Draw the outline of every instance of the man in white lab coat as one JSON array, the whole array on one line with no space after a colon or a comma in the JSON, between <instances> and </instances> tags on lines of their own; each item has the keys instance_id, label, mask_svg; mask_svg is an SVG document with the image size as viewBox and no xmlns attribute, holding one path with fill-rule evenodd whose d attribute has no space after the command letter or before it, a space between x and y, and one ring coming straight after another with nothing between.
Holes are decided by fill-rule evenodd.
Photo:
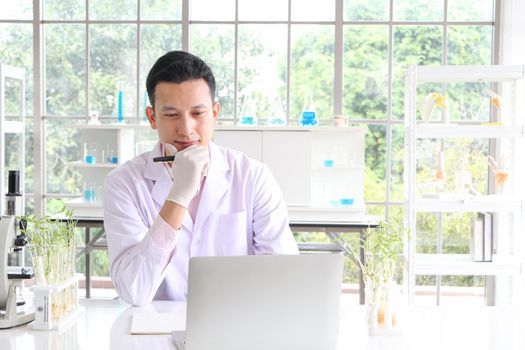
<instances>
[{"instance_id":1,"label":"man in white lab coat","mask_svg":"<svg viewBox=\"0 0 525 350\"><path fill-rule=\"evenodd\" d=\"M298 250L289 226L286 206L274 177L265 165L249 158L243 153L218 146L211 142L214 127L220 113L220 105L215 100L215 82L211 69L199 58L183 51L172 51L159 58L149 73L146 83L151 106L146 111L150 126L158 132L159 142L153 150L138 156L114 170L106 177L104 187L104 225L107 235L111 277L119 295L123 300L138 306L157 300L185 300L187 292L188 262L191 256L267 254L297 254ZM171 163L153 162L154 157L176 155Z\"/></svg>"}]
</instances>

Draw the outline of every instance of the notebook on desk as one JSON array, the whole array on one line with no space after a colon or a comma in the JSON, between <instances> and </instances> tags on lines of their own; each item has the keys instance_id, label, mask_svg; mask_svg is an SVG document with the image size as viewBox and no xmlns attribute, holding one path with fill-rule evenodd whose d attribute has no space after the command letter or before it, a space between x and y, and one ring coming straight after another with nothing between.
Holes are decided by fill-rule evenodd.
<instances>
[{"instance_id":1,"label":"notebook on desk","mask_svg":"<svg viewBox=\"0 0 525 350\"><path fill-rule=\"evenodd\" d=\"M343 268L343 256L339 254L308 254L304 255L272 256L206 257L195 257L190 260L188 288L186 333L174 332L174 340L180 349L185 342L185 350L225 349L229 350L242 349L303 350L334 349L337 343L339 303Z\"/></svg>"}]
</instances>

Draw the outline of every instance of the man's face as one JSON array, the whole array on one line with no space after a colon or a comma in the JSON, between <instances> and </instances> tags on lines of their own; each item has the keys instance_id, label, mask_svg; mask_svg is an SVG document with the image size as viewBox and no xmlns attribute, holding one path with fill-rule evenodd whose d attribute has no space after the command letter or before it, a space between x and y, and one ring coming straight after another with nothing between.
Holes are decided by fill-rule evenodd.
<instances>
[{"instance_id":1,"label":"man's face","mask_svg":"<svg viewBox=\"0 0 525 350\"><path fill-rule=\"evenodd\" d=\"M175 146L179 152L192 145L197 144L208 146L213 134L213 129L219 115L220 107L218 102L213 103L211 97L209 87L203 79L185 81L181 84L166 82L161 82L156 85L155 94L154 109L148 107L146 111L148 119L152 128L158 130L159 140L163 143L169 143Z\"/></svg>"}]
</instances>

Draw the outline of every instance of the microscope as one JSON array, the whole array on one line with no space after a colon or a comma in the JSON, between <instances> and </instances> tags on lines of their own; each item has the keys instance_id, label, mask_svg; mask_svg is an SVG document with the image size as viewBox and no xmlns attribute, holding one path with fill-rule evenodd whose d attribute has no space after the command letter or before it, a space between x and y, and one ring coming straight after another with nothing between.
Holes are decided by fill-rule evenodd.
<instances>
[{"instance_id":1,"label":"microscope","mask_svg":"<svg viewBox=\"0 0 525 350\"><path fill-rule=\"evenodd\" d=\"M18 231L25 225L23 221L19 221L16 216L21 214L21 202L22 195L20 191L20 171L10 170L8 174L8 191L6 195L6 214L0 217L0 329L10 328L31 322L35 319L35 315L34 311L28 311L23 300L17 300L17 287L23 280L32 279L34 276L32 268L21 266L10 266L9 261L21 259L12 259L20 256L27 241L26 236Z\"/></svg>"}]
</instances>

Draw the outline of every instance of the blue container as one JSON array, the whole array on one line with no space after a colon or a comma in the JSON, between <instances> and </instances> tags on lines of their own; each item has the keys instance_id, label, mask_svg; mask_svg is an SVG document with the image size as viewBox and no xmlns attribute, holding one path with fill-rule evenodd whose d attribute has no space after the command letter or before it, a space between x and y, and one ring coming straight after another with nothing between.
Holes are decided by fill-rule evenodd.
<instances>
[{"instance_id":1,"label":"blue container","mask_svg":"<svg viewBox=\"0 0 525 350\"><path fill-rule=\"evenodd\" d=\"M94 189L90 188L84 190L84 198L85 202L89 202L91 203L96 201L96 192Z\"/></svg>"},{"instance_id":2,"label":"blue container","mask_svg":"<svg viewBox=\"0 0 525 350\"><path fill-rule=\"evenodd\" d=\"M271 126L285 126L286 124L286 120L280 117L272 117L268 119L268 125Z\"/></svg>"},{"instance_id":3,"label":"blue container","mask_svg":"<svg viewBox=\"0 0 525 350\"><path fill-rule=\"evenodd\" d=\"M333 167L334 165L334 160L330 159L325 159L327 160L323 160L323 166L326 167Z\"/></svg>"},{"instance_id":4,"label":"blue container","mask_svg":"<svg viewBox=\"0 0 525 350\"><path fill-rule=\"evenodd\" d=\"M354 201L354 199L352 198L340 198L340 204L343 206L349 206L353 205Z\"/></svg>"},{"instance_id":5,"label":"blue container","mask_svg":"<svg viewBox=\"0 0 525 350\"><path fill-rule=\"evenodd\" d=\"M242 116L240 122L241 125L257 125L257 121L255 117L251 116Z\"/></svg>"},{"instance_id":6,"label":"blue container","mask_svg":"<svg viewBox=\"0 0 525 350\"><path fill-rule=\"evenodd\" d=\"M317 115L315 111L303 111L301 117L301 125L304 126L314 126L318 125L319 121L318 120Z\"/></svg>"},{"instance_id":7,"label":"blue container","mask_svg":"<svg viewBox=\"0 0 525 350\"><path fill-rule=\"evenodd\" d=\"M117 122L119 123L123 123L124 117L124 105L123 107L124 99L124 94L123 90L118 90L117 95Z\"/></svg>"},{"instance_id":8,"label":"blue container","mask_svg":"<svg viewBox=\"0 0 525 350\"><path fill-rule=\"evenodd\" d=\"M88 164L95 164L96 162L96 157L93 155L86 155L85 158L85 163Z\"/></svg>"}]
</instances>

